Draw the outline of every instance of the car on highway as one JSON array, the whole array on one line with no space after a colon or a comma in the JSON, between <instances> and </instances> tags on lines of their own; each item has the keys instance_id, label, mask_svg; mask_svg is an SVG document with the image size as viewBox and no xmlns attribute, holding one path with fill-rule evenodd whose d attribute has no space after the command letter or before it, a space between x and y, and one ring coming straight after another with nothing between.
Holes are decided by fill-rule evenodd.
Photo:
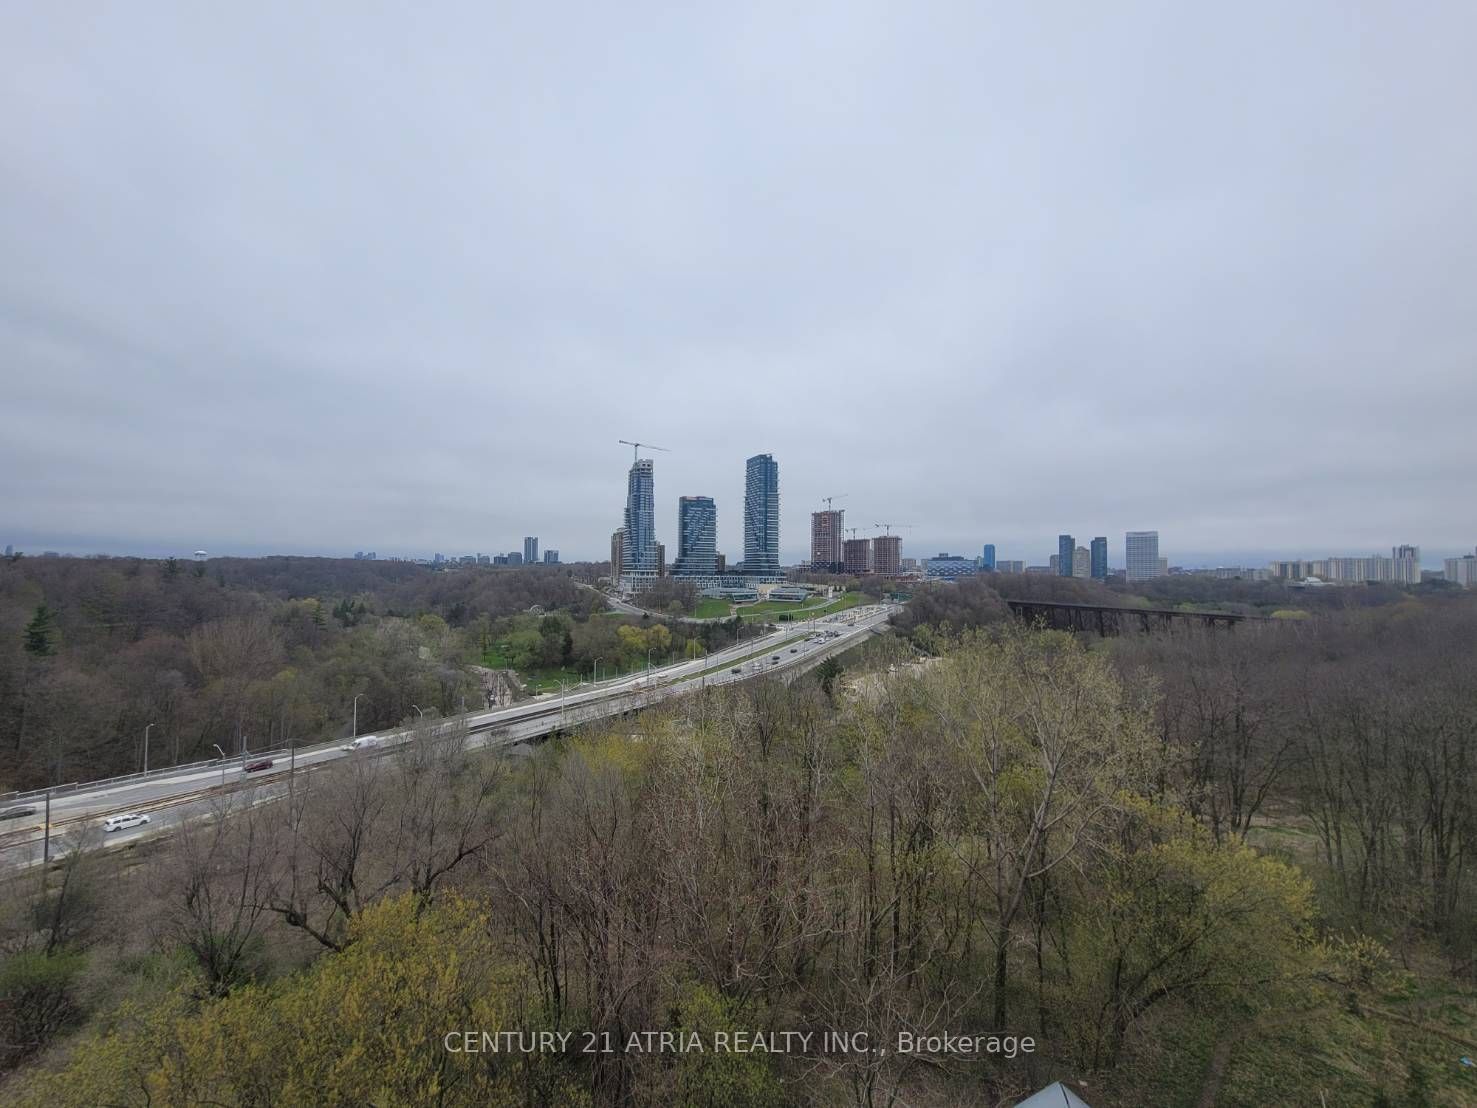
<instances>
[{"instance_id":1,"label":"car on highway","mask_svg":"<svg viewBox=\"0 0 1477 1108\"><path fill-rule=\"evenodd\" d=\"M340 749L347 752L352 752L377 746L380 740L377 736L370 735L368 736L361 736L344 745Z\"/></svg>"},{"instance_id":2,"label":"car on highway","mask_svg":"<svg viewBox=\"0 0 1477 1108\"><path fill-rule=\"evenodd\" d=\"M250 773L263 771L269 769L274 765L273 760L269 759L260 759L247 763L243 768L244 772Z\"/></svg>"},{"instance_id":3,"label":"car on highway","mask_svg":"<svg viewBox=\"0 0 1477 1108\"><path fill-rule=\"evenodd\" d=\"M794 647L791 647L789 652L792 654L798 653L798 648Z\"/></svg>"},{"instance_id":4,"label":"car on highway","mask_svg":"<svg viewBox=\"0 0 1477 1108\"><path fill-rule=\"evenodd\" d=\"M109 833L130 828L151 822L149 815L140 813L126 813L107 818L104 822L104 832Z\"/></svg>"},{"instance_id":5,"label":"car on highway","mask_svg":"<svg viewBox=\"0 0 1477 1108\"><path fill-rule=\"evenodd\" d=\"M0 820L6 820L25 817L36 814L37 808L33 806L21 806L0 810Z\"/></svg>"},{"instance_id":6,"label":"car on highway","mask_svg":"<svg viewBox=\"0 0 1477 1108\"><path fill-rule=\"evenodd\" d=\"M735 667L730 670L731 674L742 674L742 669L738 667Z\"/></svg>"}]
</instances>

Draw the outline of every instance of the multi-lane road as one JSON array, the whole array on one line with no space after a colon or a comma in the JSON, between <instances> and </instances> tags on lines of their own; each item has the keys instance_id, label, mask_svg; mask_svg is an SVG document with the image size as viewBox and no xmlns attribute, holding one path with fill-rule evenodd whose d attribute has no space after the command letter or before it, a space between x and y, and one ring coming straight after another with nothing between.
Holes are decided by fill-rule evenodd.
<instances>
[{"instance_id":1,"label":"multi-lane road","mask_svg":"<svg viewBox=\"0 0 1477 1108\"><path fill-rule=\"evenodd\" d=\"M504 747L640 708L669 697L765 675L794 676L881 629L892 609L878 605L859 607L817 619L781 625L780 629L700 658L540 696L506 708L475 712L437 722L467 726L472 746ZM81 834L100 835L109 843L126 843L163 833L182 822L216 812L225 796L250 791L253 800L265 800L287 791L289 775L303 774L345 758L374 757L410 739L414 730L382 732L354 751L342 740L300 748L292 752L233 759L70 790L52 796L50 812L50 853L53 858L71 849ZM45 834L43 798L29 797L0 804L0 809L35 808L35 814L0 821L0 869L31 866L43 860ZM147 814L149 822L109 833L101 830L109 816ZM269 756L272 763L266 770L248 773L244 767Z\"/></svg>"}]
</instances>

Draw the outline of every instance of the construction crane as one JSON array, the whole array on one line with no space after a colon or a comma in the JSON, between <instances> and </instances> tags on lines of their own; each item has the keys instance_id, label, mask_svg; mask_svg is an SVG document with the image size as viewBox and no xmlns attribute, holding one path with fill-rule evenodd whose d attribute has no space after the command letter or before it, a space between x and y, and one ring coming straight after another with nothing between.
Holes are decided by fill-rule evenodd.
<instances>
[{"instance_id":1,"label":"construction crane","mask_svg":"<svg viewBox=\"0 0 1477 1108\"><path fill-rule=\"evenodd\" d=\"M850 533L853 541L856 540L859 528L855 527L845 528L844 530Z\"/></svg>"},{"instance_id":2,"label":"construction crane","mask_svg":"<svg viewBox=\"0 0 1477 1108\"><path fill-rule=\"evenodd\" d=\"M893 528L904 529L910 529L915 525L884 523L874 523L873 528L882 528L884 535L891 535Z\"/></svg>"},{"instance_id":3,"label":"construction crane","mask_svg":"<svg viewBox=\"0 0 1477 1108\"><path fill-rule=\"evenodd\" d=\"M841 494L834 496L828 496L820 498L827 506L828 511L834 510L832 507L833 500L846 498L849 494Z\"/></svg>"},{"instance_id":4,"label":"construction crane","mask_svg":"<svg viewBox=\"0 0 1477 1108\"><path fill-rule=\"evenodd\" d=\"M651 450L659 450L665 452L671 452L666 448L647 443L636 442L629 440L618 440L619 443L633 446L633 465L636 460L639 449L643 446Z\"/></svg>"}]
</instances>

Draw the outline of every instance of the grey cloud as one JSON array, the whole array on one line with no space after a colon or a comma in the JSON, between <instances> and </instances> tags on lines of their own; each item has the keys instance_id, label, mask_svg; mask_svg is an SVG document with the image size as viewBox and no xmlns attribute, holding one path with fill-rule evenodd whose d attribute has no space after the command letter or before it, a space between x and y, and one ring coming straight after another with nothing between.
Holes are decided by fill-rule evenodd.
<instances>
[{"instance_id":1,"label":"grey cloud","mask_svg":"<svg viewBox=\"0 0 1477 1108\"><path fill-rule=\"evenodd\" d=\"M628 437L657 442L658 534L673 546L678 494L716 496L722 549L737 555L744 457L768 450L781 462L783 554L803 556L809 512L824 494L847 492L848 523L908 522L907 553L997 545L1001 556L1043 560L1061 529L1083 536L1158 526L1166 554L1363 552L1415 540L1431 554L1477 543L1461 494L1477 397L1470 290L1477 285L1477 157L1467 136L1477 80L1465 56L1477 16L1457 3L1411 13L1332 4L1192 10L1177 4L987 12L976 5L755 6L675 13L654 8L376 10L362 4L258 5L235 10L163 3L10 11L0 33L0 520L23 544L128 549L498 551L535 532L567 557L602 557L622 506Z\"/></svg>"}]
</instances>

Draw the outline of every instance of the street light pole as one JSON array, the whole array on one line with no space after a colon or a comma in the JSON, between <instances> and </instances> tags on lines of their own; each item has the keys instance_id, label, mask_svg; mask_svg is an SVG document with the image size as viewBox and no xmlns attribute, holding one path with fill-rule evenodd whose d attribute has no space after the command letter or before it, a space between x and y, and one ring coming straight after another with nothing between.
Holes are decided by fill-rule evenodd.
<instances>
[{"instance_id":1,"label":"street light pole","mask_svg":"<svg viewBox=\"0 0 1477 1108\"><path fill-rule=\"evenodd\" d=\"M603 657L596 657L594 664L594 670L593 683L598 684L599 679L598 676L598 668L600 663L603 659Z\"/></svg>"},{"instance_id":2,"label":"street light pole","mask_svg":"<svg viewBox=\"0 0 1477 1108\"><path fill-rule=\"evenodd\" d=\"M366 694L360 693L353 696L353 719L351 739L357 737L357 700Z\"/></svg>"},{"instance_id":3,"label":"street light pole","mask_svg":"<svg viewBox=\"0 0 1477 1108\"><path fill-rule=\"evenodd\" d=\"M220 757L221 763L221 783L224 789L226 772L226 756L220 744L211 744L217 751Z\"/></svg>"},{"instance_id":4,"label":"street light pole","mask_svg":"<svg viewBox=\"0 0 1477 1108\"><path fill-rule=\"evenodd\" d=\"M149 733L153 725L155 724L151 723L146 726L144 738L143 755L143 774L147 775L148 769Z\"/></svg>"}]
</instances>

